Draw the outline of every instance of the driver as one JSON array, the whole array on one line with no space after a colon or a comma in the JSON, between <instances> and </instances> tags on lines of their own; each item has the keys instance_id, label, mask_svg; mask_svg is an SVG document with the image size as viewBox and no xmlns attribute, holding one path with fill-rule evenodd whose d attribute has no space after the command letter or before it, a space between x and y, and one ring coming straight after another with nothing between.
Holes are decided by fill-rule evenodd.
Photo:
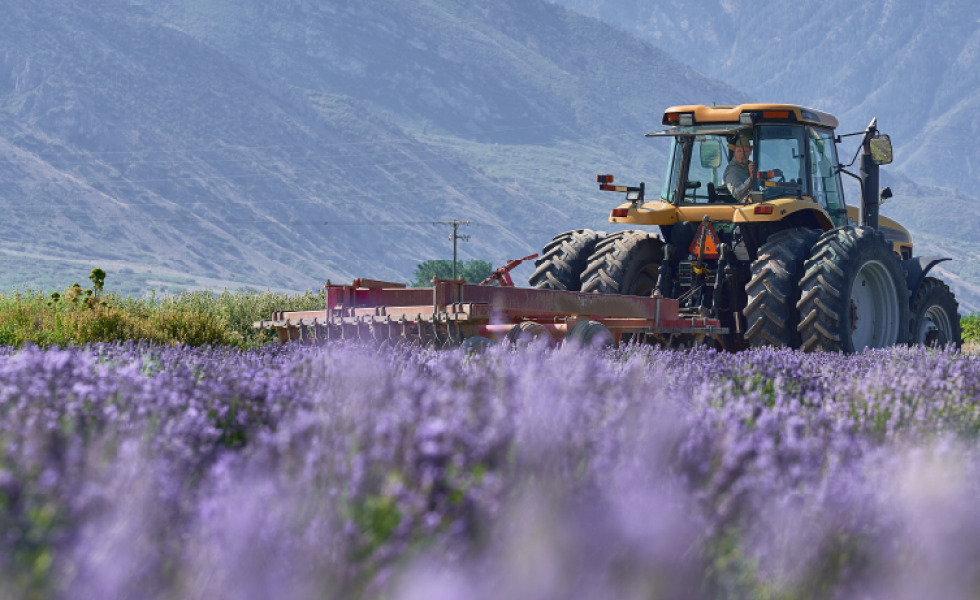
<instances>
[{"instance_id":1,"label":"driver","mask_svg":"<svg viewBox=\"0 0 980 600\"><path fill-rule=\"evenodd\" d=\"M752 179L755 173L755 164L749 160L752 154L751 135L748 131L740 131L729 145L734 154L723 175L723 181L733 197L740 201L745 201L748 197L751 187Z\"/></svg>"}]
</instances>

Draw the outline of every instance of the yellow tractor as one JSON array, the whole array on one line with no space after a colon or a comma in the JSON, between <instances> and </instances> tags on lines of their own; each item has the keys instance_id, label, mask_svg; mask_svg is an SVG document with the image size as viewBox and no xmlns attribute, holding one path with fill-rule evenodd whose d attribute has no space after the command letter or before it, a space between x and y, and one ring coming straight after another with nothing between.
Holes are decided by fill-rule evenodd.
<instances>
[{"instance_id":1,"label":"yellow tractor","mask_svg":"<svg viewBox=\"0 0 980 600\"><path fill-rule=\"evenodd\" d=\"M611 175L598 176L600 190L626 193L626 202L611 210L610 224L645 227L607 234L586 229L561 233L544 247L529 282L535 288L677 299L682 314L717 319L730 332L722 338L726 349L768 346L851 352L906 343L960 346L961 334L957 302L947 286L927 273L945 257L914 257L911 236L899 223L879 215L879 203L892 195L888 188L879 191L878 166L892 162L890 138L879 133L874 119L863 133L836 135L837 118L819 111L787 104L746 104L738 106L676 106L664 111L663 130L646 135L670 141L666 173L659 194L648 196L645 184L618 186ZM858 173L840 163L836 146L848 135L861 137ZM840 175L849 175L861 181L861 206L846 205Z\"/></svg>"}]
</instances>

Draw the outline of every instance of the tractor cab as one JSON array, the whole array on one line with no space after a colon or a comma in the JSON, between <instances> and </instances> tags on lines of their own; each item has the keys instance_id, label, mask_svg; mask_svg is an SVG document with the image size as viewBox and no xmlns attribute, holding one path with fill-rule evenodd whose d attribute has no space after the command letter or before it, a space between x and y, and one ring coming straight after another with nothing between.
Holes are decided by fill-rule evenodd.
<instances>
[{"instance_id":1,"label":"tractor cab","mask_svg":"<svg viewBox=\"0 0 980 600\"><path fill-rule=\"evenodd\" d=\"M676 206L695 204L721 204L734 205L777 201L781 199L806 203L789 206L798 210L819 210L824 218L835 226L844 224L847 218L839 174L834 132L837 122L832 116L799 107L780 105L745 105L738 107L710 107L698 106L676 107L667 110L662 121L669 129L648 134L649 137L668 137L671 141L668 163L659 201ZM748 157L755 168L746 194L739 199L725 180L725 171L737 172L735 144L749 143L751 151ZM743 164L740 171L747 175L747 167Z\"/></svg>"}]
</instances>

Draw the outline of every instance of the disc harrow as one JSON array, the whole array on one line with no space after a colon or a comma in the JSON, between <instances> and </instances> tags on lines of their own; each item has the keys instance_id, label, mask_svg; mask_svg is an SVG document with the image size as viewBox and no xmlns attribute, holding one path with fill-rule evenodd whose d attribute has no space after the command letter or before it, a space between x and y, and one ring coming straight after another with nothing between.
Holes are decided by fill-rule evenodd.
<instances>
[{"instance_id":1,"label":"disc harrow","mask_svg":"<svg viewBox=\"0 0 980 600\"><path fill-rule=\"evenodd\" d=\"M254 327L275 330L281 342L319 343L337 340L382 344L408 344L442 348L457 347L470 338L485 338L513 343L526 333L537 338L548 336L552 345L560 343L577 323L586 321L598 324L576 330L590 332L583 340L580 335L573 336L580 343L611 340L617 345L627 339L670 346L691 345L718 342L728 331L718 320L681 312L677 300L655 296L648 297L525 288L502 285L471 285L462 280L433 279L431 288L408 288L402 284L357 278L351 285L326 284L326 306L323 311L275 312L270 320L255 322Z\"/></svg>"}]
</instances>

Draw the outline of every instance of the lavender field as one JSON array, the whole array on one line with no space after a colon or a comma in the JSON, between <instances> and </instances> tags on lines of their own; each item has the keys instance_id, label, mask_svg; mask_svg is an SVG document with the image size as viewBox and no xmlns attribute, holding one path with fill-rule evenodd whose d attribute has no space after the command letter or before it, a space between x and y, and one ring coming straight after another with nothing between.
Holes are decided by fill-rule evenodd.
<instances>
[{"instance_id":1,"label":"lavender field","mask_svg":"<svg viewBox=\"0 0 980 600\"><path fill-rule=\"evenodd\" d=\"M182 348L128 343L44 350L29 346L0 352L0 598L378 598L407 599L974 598L980 595L980 413L980 358L957 353L903 348L847 356L761 351L729 355L711 351L494 349L480 355L410 349L381 351L351 346L269 346L253 350Z\"/></svg>"}]
</instances>

